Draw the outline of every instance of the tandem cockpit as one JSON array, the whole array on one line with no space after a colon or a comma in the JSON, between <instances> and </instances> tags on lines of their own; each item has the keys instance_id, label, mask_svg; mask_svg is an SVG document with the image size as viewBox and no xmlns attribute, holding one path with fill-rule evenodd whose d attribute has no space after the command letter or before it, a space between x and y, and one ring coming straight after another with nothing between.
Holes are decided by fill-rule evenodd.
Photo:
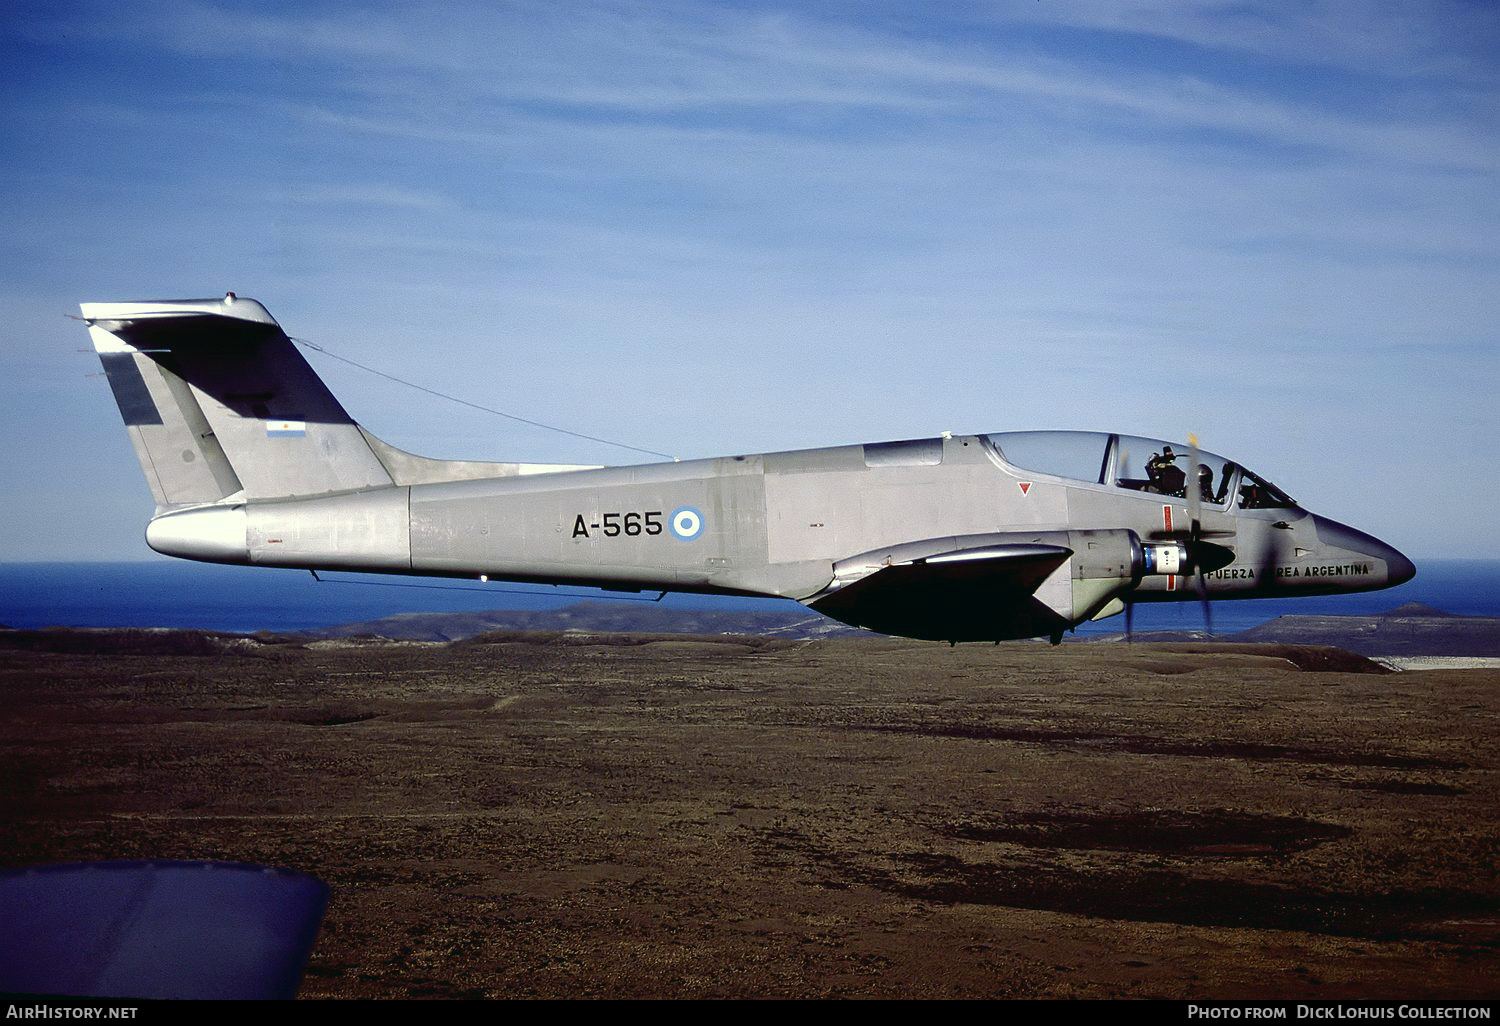
<instances>
[{"instance_id":1,"label":"tandem cockpit","mask_svg":"<svg viewBox=\"0 0 1500 1026\"><path fill-rule=\"evenodd\" d=\"M983 440L1004 463L1025 471L1160 496L1197 499L1205 505L1226 509L1296 509L1295 501L1275 485L1231 460L1181 443L1113 433L1069 431L1036 431L989 434Z\"/></svg>"}]
</instances>

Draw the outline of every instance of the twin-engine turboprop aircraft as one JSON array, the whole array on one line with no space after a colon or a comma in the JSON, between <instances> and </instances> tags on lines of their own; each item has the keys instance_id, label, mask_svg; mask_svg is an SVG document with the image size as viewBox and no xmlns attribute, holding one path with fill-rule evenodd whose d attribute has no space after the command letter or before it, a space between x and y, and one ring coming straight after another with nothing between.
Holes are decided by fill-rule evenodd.
<instances>
[{"instance_id":1,"label":"twin-engine turboprop aircraft","mask_svg":"<svg viewBox=\"0 0 1500 1026\"><path fill-rule=\"evenodd\" d=\"M157 504L146 542L163 554L219 563L790 598L849 624L889 634L950 642L1050 637L1140 602L1364 591L1402 584L1416 572L1404 555L1366 534L1311 513L1247 467L1178 444L1109 433L1045 432L966 435L643 465L596 467L433 460L403 452L372 436L349 417L261 303L230 294L223 299L84 304L81 309Z\"/></svg>"}]
</instances>

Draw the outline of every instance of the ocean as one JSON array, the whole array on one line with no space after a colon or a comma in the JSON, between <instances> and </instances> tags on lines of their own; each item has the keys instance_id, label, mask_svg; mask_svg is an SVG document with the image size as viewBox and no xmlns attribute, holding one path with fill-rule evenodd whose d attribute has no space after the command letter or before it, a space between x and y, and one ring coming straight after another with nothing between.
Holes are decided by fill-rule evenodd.
<instances>
[{"instance_id":1,"label":"ocean","mask_svg":"<svg viewBox=\"0 0 1500 1026\"><path fill-rule=\"evenodd\" d=\"M238 632L287 631L363 621L400 613L560 608L583 600L648 601L655 596L623 596L598 590L346 574L323 574L321 583L305 571L223 566L170 560L135 563L0 563L0 625L15 627L180 627ZM1269 599L1214 602L1212 610L1215 634L1230 634L1291 613L1365 615L1382 613L1409 602L1419 602L1450 613L1500 617L1500 560L1418 560L1418 577L1402 586L1379 592L1294 599ZM1202 629L1200 606L1195 601L1172 605L1145 605L1136 610L1135 631ZM662 601L664 608L773 611L801 609L790 601L670 594ZM1079 633L1118 633L1124 629L1123 616L1080 627Z\"/></svg>"}]
</instances>

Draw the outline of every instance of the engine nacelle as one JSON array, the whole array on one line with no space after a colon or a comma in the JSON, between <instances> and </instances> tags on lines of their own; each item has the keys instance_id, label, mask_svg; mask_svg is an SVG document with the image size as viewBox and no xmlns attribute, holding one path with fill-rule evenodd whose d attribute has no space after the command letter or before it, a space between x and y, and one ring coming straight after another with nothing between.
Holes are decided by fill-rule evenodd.
<instances>
[{"instance_id":1,"label":"engine nacelle","mask_svg":"<svg viewBox=\"0 0 1500 1026\"><path fill-rule=\"evenodd\" d=\"M1142 544L1142 574L1157 576L1166 575L1182 575L1189 563L1188 553L1185 546L1175 542L1164 544Z\"/></svg>"}]
</instances>

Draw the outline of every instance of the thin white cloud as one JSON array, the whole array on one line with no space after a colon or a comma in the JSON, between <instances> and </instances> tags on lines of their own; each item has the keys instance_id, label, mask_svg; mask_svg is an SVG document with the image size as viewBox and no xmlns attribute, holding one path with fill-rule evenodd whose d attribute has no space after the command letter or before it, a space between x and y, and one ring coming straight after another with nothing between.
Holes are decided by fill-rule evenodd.
<instances>
[{"instance_id":1,"label":"thin white cloud","mask_svg":"<svg viewBox=\"0 0 1500 1026\"><path fill-rule=\"evenodd\" d=\"M315 10L268 14L201 4L149 7L107 31L126 32L202 57L250 57L327 71L345 123L395 133L440 137L448 120L470 123L478 111L532 105L554 117L575 118L579 108L639 118L714 111L768 133L795 132L798 109L901 112L936 123L1007 117L1006 107L1022 101L1021 114L1130 130L1139 118L1147 127L1219 131L1253 140L1357 153L1387 160L1486 170L1500 168L1500 154L1487 112L1496 108L1496 96L1465 86L1464 104L1426 103L1418 116L1398 100L1365 112L1204 77L1110 68L963 37L912 38L801 17L688 6L633 10L613 5L364 10L335 18ZM1377 55L1390 69L1422 66L1439 32L1391 29L1386 23L1430 25L1437 17L1399 16L1380 5L1342 17L1332 6L1285 12L1214 3L1065 4L1000 4L995 17L1083 25L1126 34L1157 33L1219 49L1252 50L1290 61L1318 47L1308 41L1337 36L1350 54ZM453 141L477 137L471 129L449 134Z\"/></svg>"},{"instance_id":2,"label":"thin white cloud","mask_svg":"<svg viewBox=\"0 0 1500 1026\"><path fill-rule=\"evenodd\" d=\"M383 207L433 212L454 210L457 206L451 198L432 191L418 190L375 184L328 184L295 189L276 194L274 198L285 202L315 206Z\"/></svg>"},{"instance_id":3,"label":"thin white cloud","mask_svg":"<svg viewBox=\"0 0 1500 1026\"><path fill-rule=\"evenodd\" d=\"M1449 76L1492 86L1496 84L1495 49L1500 39L1500 9L1492 4L1445 0L1307 0L1254 4L1233 0L1078 0L1065 4L1015 0L1000 0L988 9L988 17L1004 22L1065 26L1169 39L1224 53L1248 53L1280 61L1340 68L1374 76L1398 78Z\"/></svg>"}]
</instances>

